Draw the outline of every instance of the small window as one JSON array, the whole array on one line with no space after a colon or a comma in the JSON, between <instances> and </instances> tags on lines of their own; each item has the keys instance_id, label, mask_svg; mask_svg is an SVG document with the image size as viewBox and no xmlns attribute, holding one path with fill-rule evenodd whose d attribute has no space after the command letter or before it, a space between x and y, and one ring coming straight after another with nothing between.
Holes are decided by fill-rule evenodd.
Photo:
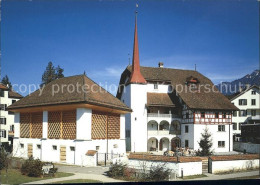
<instances>
[{"instance_id":1,"label":"small window","mask_svg":"<svg viewBox=\"0 0 260 185\"><path fill-rule=\"evenodd\" d=\"M186 115L186 119L189 119L189 113L187 111Z\"/></svg>"},{"instance_id":2,"label":"small window","mask_svg":"<svg viewBox=\"0 0 260 185\"><path fill-rule=\"evenodd\" d=\"M236 117L237 115L237 111L233 111L233 117Z\"/></svg>"},{"instance_id":3,"label":"small window","mask_svg":"<svg viewBox=\"0 0 260 185\"><path fill-rule=\"evenodd\" d=\"M0 130L0 137L5 138L6 138L6 130Z\"/></svg>"},{"instance_id":4,"label":"small window","mask_svg":"<svg viewBox=\"0 0 260 185\"><path fill-rule=\"evenodd\" d=\"M16 102L16 100L12 100L12 104Z\"/></svg>"},{"instance_id":5,"label":"small window","mask_svg":"<svg viewBox=\"0 0 260 185\"><path fill-rule=\"evenodd\" d=\"M254 91L251 91L251 93L252 95L256 95L256 91L252 90Z\"/></svg>"},{"instance_id":6,"label":"small window","mask_svg":"<svg viewBox=\"0 0 260 185\"><path fill-rule=\"evenodd\" d=\"M256 110L251 110L251 116L256 116Z\"/></svg>"},{"instance_id":7,"label":"small window","mask_svg":"<svg viewBox=\"0 0 260 185\"><path fill-rule=\"evenodd\" d=\"M185 147L189 147L189 140L185 140Z\"/></svg>"},{"instance_id":8,"label":"small window","mask_svg":"<svg viewBox=\"0 0 260 185\"><path fill-rule=\"evenodd\" d=\"M185 133L188 133L189 131L189 126L185 126Z\"/></svg>"},{"instance_id":9,"label":"small window","mask_svg":"<svg viewBox=\"0 0 260 185\"><path fill-rule=\"evenodd\" d=\"M24 148L24 144L21 143L20 146L22 148Z\"/></svg>"},{"instance_id":10,"label":"small window","mask_svg":"<svg viewBox=\"0 0 260 185\"><path fill-rule=\"evenodd\" d=\"M232 123L233 127L233 130L237 130L237 123Z\"/></svg>"},{"instance_id":11,"label":"small window","mask_svg":"<svg viewBox=\"0 0 260 185\"><path fill-rule=\"evenodd\" d=\"M215 114L215 118L219 118L219 113L217 111Z\"/></svg>"},{"instance_id":12,"label":"small window","mask_svg":"<svg viewBox=\"0 0 260 185\"><path fill-rule=\"evenodd\" d=\"M154 89L158 89L158 84L154 84Z\"/></svg>"},{"instance_id":13,"label":"small window","mask_svg":"<svg viewBox=\"0 0 260 185\"><path fill-rule=\"evenodd\" d=\"M74 146L70 146L70 151L75 151L75 147Z\"/></svg>"},{"instance_id":14,"label":"small window","mask_svg":"<svg viewBox=\"0 0 260 185\"><path fill-rule=\"evenodd\" d=\"M6 104L0 104L0 110L1 110L5 111L7 106Z\"/></svg>"},{"instance_id":15,"label":"small window","mask_svg":"<svg viewBox=\"0 0 260 185\"><path fill-rule=\"evenodd\" d=\"M6 125L6 118L0 118L0 124L2 124Z\"/></svg>"},{"instance_id":16,"label":"small window","mask_svg":"<svg viewBox=\"0 0 260 185\"><path fill-rule=\"evenodd\" d=\"M53 145L52 148L53 150L57 150L57 146L55 145Z\"/></svg>"},{"instance_id":17,"label":"small window","mask_svg":"<svg viewBox=\"0 0 260 185\"><path fill-rule=\"evenodd\" d=\"M256 99L251 99L251 105L256 105Z\"/></svg>"},{"instance_id":18,"label":"small window","mask_svg":"<svg viewBox=\"0 0 260 185\"><path fill-rule=\"evenodd\" d=\"M226 115L228 114L224 113L223 114L223 118L224 118L228 117Z\"/></svg>"},{"instance_id":19,"label":"small window","mask_svg":"<svg viewBox=\"0 0 260 185\"><path fill-rule=\"evenodd\" d=\"M100 148L100 146L96 146L96 150L97 152Z\"/></svg>"},{"instance_id":20,"label":"small window","mask_svg":"<svg viewBox=\"0 0 260 185\"><path fill-rule=\"evenodd\" d=\"M218 125L218 131L223 131L221 132L225 131L225 125Z\"/></svg>"},{"instance_id":21,"label":"small window","mask_svg":"<svg viewBox=\"0 0 260 185\"><path fill-rule=\"evenodd\" d=\"M247 105L247 99L239 99L239 105Z\"/></svg>"},{"instance_id":22,"label":"small window","mask_svg":"<svg viewBox=\"0 0 260 185\"><path fill-rule=\"evenodd\" d=\"M246 117L247 115L247 111L245 110L240 110L239 112L239 116L242 117Z\"/></svg>"},{"instance_id":23,"label":"small window","mask_svg":"<svg viewBox=\"0 0 260 185\"><path fill-rule=\"evenodd\" d=\"M39 143L37 146L37 149L41 149L41 145Z\"/></svg>"},{"instance_id":24,"label":"small window","mask_svg":"<svg viewBox=\"0 0 260 185\"><path fill-rule=\"evenodd\" d=\"M218 147L220 148L224 148L225 146L225 141L218 141Z\"/></svg>"},{"instance_id":25,"label":"small window","mask_svg":"<svg viewBox=\"0 0 260 185\"><path fill-rule=\"evenodd\" d=\"M205 118L205 112L201 112L201 118Z\"/></svg>"}]
</instances>

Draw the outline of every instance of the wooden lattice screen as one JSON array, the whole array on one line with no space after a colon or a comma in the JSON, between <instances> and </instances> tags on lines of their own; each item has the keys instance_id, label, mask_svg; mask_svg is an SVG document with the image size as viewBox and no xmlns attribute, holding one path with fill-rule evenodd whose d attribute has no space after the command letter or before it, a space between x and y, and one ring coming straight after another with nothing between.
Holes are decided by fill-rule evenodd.
<instances>
[{"instance_id":1,"label":"wooden lattice screen","mask_svg":"<svg viewBox=\"0 0 260 185\"><path fill-rule=\"evenodd\" d=\"M30 136L30 121L31 123L30 113L20 113L20 137L23 138L29 138Z\"/></svg>"},{"instance_id":2,"label":"wooden lattice screen","mask_svg":"<svg viewBox=\"0 0 260 185\"><path fill-rule=\"evenodd\" d=\"M49 112L48 115L48 138L58 139L62 138L63 139L76 139L76 110L71 110L69 111L65 111L61 112L59 111L53 112Z\"/></svg>"},{"instance_id":3,"label":"wooden lattice screen","mask_svg":"<svg viewBox=\"0 0 260 185\"><path fill-rule=\"evenodd\" d=\"M111 139L119 139L120 137L120 116L118 115L108 115L108 138Z\"/></svg>"},{"instance_id":4,"label":"wooden lattice screen","mask_svg":"<svg viewBox=\"0 0 260 185\"><path fill-rule=\"evenodd\" d=\"M61 138L61 112L57 112L59 111L55 112L48 112L48 138L54 139L53 138L57 139Z\"/></svg>"},{"instance_id":5,"label":"wooden lattice screen","mask_svg":"<svg viewBox=\"0 0 260 185\"><path fill-rule=\"evenodd\" d=\"M110 114L99 112L92 112L92 128L91 126L92 139L106 139L108 134L108 139L119 139L120 137L120 116L115 114ZM107 128L108 126L108 130Z\"/></svg>"},{"instance_id":6,"label":"wooden lattice screen","mask_svg":"<svg viewBox=\"0 0 260 185\"><path fill-rule=\"evenodd\" d=\"M72 110L74 111L66 111L62 112L62 137L65 139L75 139L76 137L76 110Z\"/></svg>"},{"instance_id":7,"label":"wooden lattice screen","mask_svg":"<svg viewBox=\"0 0 260 185\"><path fill-rule=\"evenodd\" d=\"M42 138L42 123L43 117L42 112L37 112L35 113L21 113L20 116L20 137L23 138Z\"/></svg>"},{"instance_id":8,"label":"wooden lattice screen","mask_svg":"<svg viewBox=\"0 0 260 185\"><path fill-rule=\"evenodd\" d=\"M42 127L43 117L43 113L41 112L37 112L39 113L32 113L31 116L31 138L42 138Z\"/></svg>"}]
</instances>

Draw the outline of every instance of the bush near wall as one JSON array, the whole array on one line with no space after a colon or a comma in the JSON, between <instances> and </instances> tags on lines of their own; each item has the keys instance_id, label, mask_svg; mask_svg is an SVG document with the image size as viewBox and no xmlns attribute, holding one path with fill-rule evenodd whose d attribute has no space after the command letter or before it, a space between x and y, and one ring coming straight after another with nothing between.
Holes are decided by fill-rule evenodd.
<instances>
[{"instance_id":1,"label":"bush near wall","mask_svg":"<svg viewBox=\"0 0 260 185\"><path fill-rule=\"evenodd\" d=\"M43 164L39 159L35 159L32 157L30 157L30 158L26 160L24 164L22 165L21 172L24 176L25 175L32 177L40 177L42 174L42 168Z\"/></svg>"}]
</instances>

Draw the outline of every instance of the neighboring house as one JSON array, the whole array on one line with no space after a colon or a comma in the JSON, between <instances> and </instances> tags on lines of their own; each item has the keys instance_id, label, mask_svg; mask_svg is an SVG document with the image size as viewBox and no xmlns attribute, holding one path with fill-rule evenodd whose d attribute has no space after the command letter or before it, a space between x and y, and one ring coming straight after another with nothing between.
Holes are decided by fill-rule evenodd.
<instances>
[{"instance_id":1,"label":"neighboring house","mask_svg":"<svg viewBox=\"0 0 260 185\"><path fill-rule=\"evenodd\" d=\"M236 93L233 95L229 96L230 100L235 106L239 108L239 111L234 111L233 113L233 117L232 122L233 126L234 140L236 141L240 141L241 139L241 125L244 124L255 124L260 123L260 91L258 86L254 85L252 86L244 89L240 92Z\"/></svg>"},{"instance_id":2,"label":"neighboring house","mask_svg":"<svg viewBox=\"0 0 260 185\"><path fill-rule=\"evenodd\" d=\"M241 129L241 138L242 142L249 142L253 143L260 144L260 122L253 124L242 124Z\"/></svg>"},{"instance_id":3,"label":"neighboring house","mask_svg":"<svg viewBox=\"0 0 260 185\"><path fill-rule=\"evenodd\" d=\"M131 111L127 106L90 79L84 75L65 77L51 82L41 89L38 90L28 96L8 107L8 109L15 112L15 132L13 152L15 157L19 157L26 158L30 156L40 159L44 161L61 162L79 165L92 165L96 161L90 161L86 158L86 154L93 154L96 152L102 153L125 154L125 114Z\"/></svg>"},{"instance_id":4,"label":"neighboring house","mask_svg":"<svg viewBox=\"0 0 260 185\"><path fill-rule=\"evenodd\" d=\"M0 143L4 145L8 145L12 144L13 140L14 132L14 113L6 110L7 106L11 105L12 104L22 98L22 96L14 91L9 89L8 87L3 84L0 84Z\"/></svg>"},{"instance_id":5,"label":"neighboring house","mask_svg":"<svg viewBox=\"0 0 260 185\"><path fill-rule=\"evenodd\" d=\"M210 80L198 72L193 70L187 70L164 68L162 61L158 67L144 67L140 66L137 34L137 21L136 19L135 28L132 66L127 66L121 76L117 96L120 100L130 107L134 111L126 116L126 141L127 151L138 152L155 151L174 150L178 147L187 147L196 150L200 149L198 143L205 128L207 127L212 135L213 146L214 152L227 152L233 150L233 142L232 137L233 133L232 124L232 111L237 109L225 96L221 94Z\"/></svg>"}]
</instances>

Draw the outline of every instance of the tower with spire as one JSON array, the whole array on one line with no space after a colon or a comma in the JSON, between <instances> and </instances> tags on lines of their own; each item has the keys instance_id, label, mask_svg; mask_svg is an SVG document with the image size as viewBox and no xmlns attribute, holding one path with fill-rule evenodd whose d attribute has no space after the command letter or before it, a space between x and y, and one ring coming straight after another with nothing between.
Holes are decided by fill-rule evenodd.
<instances>
[{"instance_id":1,"label":"tower with spire","mask_svg":"<svg viewBox=\"0 0 260 185\"><path fill-rule=\"evenodd\" d=\"M125 119L126 123L126 143L127 151L136 152L134 151L143 152L147 150L146 146L147 136L147 126L146 121L147 123L146 116L147 112L145 106L147 102L147 93L146 88L147 82L141 73L139 55L138 41L137 24L137 10L135 13L135 19L134 40L133 49L132 66L128 66L131 68L131 73L126 82L124 88L124 92L122 96L121 100L132 109L133 112L131 114L127 114ZM134 137L135 135L139 135L139 137Z\"/></svg>"}]
</instances>

